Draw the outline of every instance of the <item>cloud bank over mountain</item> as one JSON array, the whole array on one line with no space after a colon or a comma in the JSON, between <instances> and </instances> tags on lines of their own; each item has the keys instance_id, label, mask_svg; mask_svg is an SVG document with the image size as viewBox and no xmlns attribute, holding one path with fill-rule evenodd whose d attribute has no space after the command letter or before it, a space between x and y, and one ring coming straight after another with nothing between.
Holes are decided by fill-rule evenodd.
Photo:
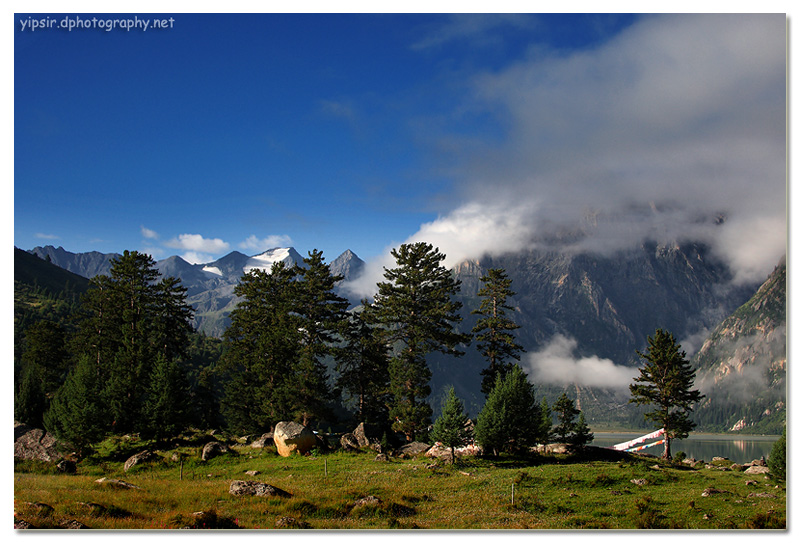
<instances>
[{"instance_id":1,"label":"cloud bank over mountain","mask_svg":"<svg viewBox=\"0 0 800 544\"><path fill-rule=\"evenodd\" d=\"M554 242L553 234L580 228L584 236L570 237L559 250L609 253L637 245L645 239L664 241L686 238L707 242L734 270L738 282L764 279L786 250L786 20L784 15L684 15L645 16L597 48L576 51L530 48L524 58L499 69L474 74L465 99L454 108L453 118L471 115L492 116L501 133L475 146L475 134L463 137L443 129L435 136L448 143L439 147L442 164L457 181L458 194L453 206L405 241L429 241L447 254L449 266L462 259ZM368 295L390 259L385 256L366 267L366 275L350 288Z\"/></svg>"}]
</instances>

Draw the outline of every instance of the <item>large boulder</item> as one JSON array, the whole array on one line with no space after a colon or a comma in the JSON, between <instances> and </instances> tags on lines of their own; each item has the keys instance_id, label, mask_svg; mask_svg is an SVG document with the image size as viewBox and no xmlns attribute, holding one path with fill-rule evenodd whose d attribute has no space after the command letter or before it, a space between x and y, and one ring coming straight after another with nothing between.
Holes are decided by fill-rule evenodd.
<instances>
[{"instance_id":1,"label":"large boulder","mask_svg":"<svg viewBox=\"0 0 800 544\"><path fill-rule=\"evenodd\" d=\"M15 423L15 433L14 456L21 459L44 461L45 462L57 462L66 457L61 452L67 450L67 445L59 441L52 435L41 429L33 428L21 423Z\"/></svg>"},{"instance_id":2,"label":"large boulder","mask_svg":"<svg viewBox=\"0 0 800 544\"><path fill-rule=\"evenodd\" d=\"M315 435L311 429L298 423L289 421L281 421L275 427L273 437L278 452L281 456L288 457L294 452L302 455L312 450L316 445L316 440Z\"/></svg>"},{"instance_id":3,"label":"large boulder","mask_svg":"<svg viewBox=\"0 0 800 544\"><path fill-rule=\"evenodd\" d=\"M148 450L145 450L134 455L127 459L125 463L123 468L125 472L126 472L135 466L141 464L154 461L160 458L156 454Z\"/></svg>"},{"instance_id":4,"label":"large boulder","mask_svg":"<svg viewBox=\"0 0 800 544\"><path fill-rule=\"evenodd\" d=\"M415 441L404 445L399 448L394 452L394 456L403 458L408 457L414 457L424 453L431 447L430 445L422 442Z\"/></svg>"},{"instance_id":5,"label":"large boulder","mask_svg":"<svg viewBox=\"0 0 800 544\"><path fill-rule=\"evenodd\" d=\"M368 424L361 422L358 426L352 433L358 443L359 447L370 447L381 453L381 445L382 433L380 428L374 425Z\"/></svg>"},{"instance_id":6,"label":"large boulder","mask_svg":"<svg viewBox=\"0 0 800 544\"><path fill-rule=\"evenodd\" d=\"M228 453L233 451L227 446L217 441L213 441L206 444L203 448L202 452L201 457L203 461L207 461L212 458L218 456L222 454Z\"/></svg>"},{"instance_id":7,"label":"large boulder","mask_svg":"<svg viewBox=\"0 0 800 544\"><path fill-rule=\"evenodd\" d=\"M268 432L263 434L257 439L252 442L251 447L254 448L264 448L273 445L273 432Z\"/></svg>"},{"instance_id":8,"label":"large boulder","mask_svg":"<svg viewBox=\"0 0 800 544\"><path fill-rule=\"evenodd\" d=\"M340 446L346 451L357 451L359 448L359 443L357 439L353 433L344 433L340 438Z\"/></svg>"}]
</instances>

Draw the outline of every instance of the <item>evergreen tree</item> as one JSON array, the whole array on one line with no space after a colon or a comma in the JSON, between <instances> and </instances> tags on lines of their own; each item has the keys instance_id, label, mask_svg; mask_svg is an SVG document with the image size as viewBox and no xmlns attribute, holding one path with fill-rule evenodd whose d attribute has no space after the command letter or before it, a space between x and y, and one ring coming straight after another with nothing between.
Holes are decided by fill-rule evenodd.
<instances>
[{"instance_id":1,"label":"evergreen tree","mask_svg":"<svg viewBox=\"0 0 800 544\"><path fill-rule=\"evenodd\" d=\"M433 428L432 439L439 442L444 446L450 448L452 464L456 462L455 448L464 445L471 436L470 430L466 428L467 420L467 416L464 412L464 406L461 400L456 396L454 388L450 387L448 391L447 398L440 417L435 422Z\"/></svg>"},{"instance_id":2,"label":"evergreen tree","mask_svg":"<svg viewBox=\"0 0 800 544\"><path fill-rule=\"evenodd\" d=\"M225 352L220 362L220 370L227 378L221 406L228 425L233 431L246 433L263 431L281 420L291 420L300 408L292 392L295 365L299 358L300 334L300 322L294 311L295 307L298 273L296 267L289 267L283 262L275 262L269 273L255 268L242 277L233 292L242 299L230 315L232 322L224 334Z\"/></svg>"},{"instance_id":3,"label":"evergreen tree","mask_svg":"<svg viewBox=\"0 0 800 544\"><path fill-rule=\"evenodd\" d=\"M428 427L432 411L426 399L429 395L431 373L425 357L434 351L460 356L464 353L455 349L458 344L467 342L469 337L456 331L455 324L461 321L458 311L462 304L451 299L458 291L460 284L442 264L445 256L424 241L411 244L404 244L392 251L397 267L385 270L384 276L387 281L378 283L378 292L369 314L383 327L386 342L395 348L389 368L393 401L390 411L394 429L403 432L409 440L414 440L418 432Z\"/></svg>"},{"instance_id":4,"label":"evergreen tree","mask_svg":"<svg viewBox=\"0 0 800 544\"><path fill-rule=\"evenodd\" d=\"M23 376L18 389L15 394L14 403L14 417L15 421L23 422L33 427L42 427L44 415L48 408L48 404L46 396L42 386L42 381L39 366L31 364L25 367L23 371Z\"/></svg>"},{"instance_id":5,"label":"evergreen tree","mask_svg":"<svg viewBox=\"0 0 800 544\"><path fill-rule=\"evenodd\" d=\"M388 407L390 403L389 350L378 333L365 318L365 311L352 313L346 327L343 330L343 343L336 355L337 386L351 399L355 401L356 418L360 421L386 428L389 422Z\"/></svg>"},{"instance_id":6,"label":"evergreen tree","mask_svg":"<svg viewBox=\"0 0 800 544\"><path fill-rule=\"evenodd\" d=\"M335 294L334 287L336 282L342 280L343 276L333 276L328 265L324 261L322 252L315 249L304 259L305 267L298 270L299 281L297 287L296 312L299 318L301 335L294 387L297 398L298 416L304 425L312 418L331 418L333 414L330 408L333 398L328 382L327 367L322 360L333 353L332 346L343 326L346 318L347 300Z\"/></svg>"},{"instance_id":7,"label":"evergreen tree","mask_svg":"<svg viewBox=\"0 0 800 544\"><path fill-rule=\"evenodd\" d=\"M101 275L91 279L90 286L83 300L81 320L72 344L73 351L81 359L89 357L98 384L102 384L95 400L106 414L114 432L138 432L146 430L148 417L144 411L154 362L159 354L172 361L186 353L192 309L185 301L185 290L175 278L169 278L159 281L160 275L151 256L127 249L119 258L112 260L110 276ZM65 426L54 419L65 410L56 410L50 420L55 425Z\"/></svg>"},{"instance_id":8,"label":"evergreen tree","mask_svg":"<svg viewBox=\"0 0 800 544\"><path fill-rule=\"evenodd\" d=\"M553 412L557 414L559 422L552 430L552 438L558 442L570 442L570 438L574 431L575 427L575 417L579 415L580 411L576 409L572 400L563 392L553 406Z\"/></svg>"},{"instance_id":9,"label":"evergreen tree","mask_svg":"<svg viewBox=\"0 0 800 544\"><path fill-rule=\"evenodd\" d=\"M585 445L593 441L594 436L586 422L585 417L583 412L580 412L578 420L573 429L573 433L570 438L570 443L580 446Z\"/></svg>"},{"instance_id":10,"label":"evergreen tree","mask_svg":"<svg viewBox=\"0 0 800 544\"><path fill-rule=\"evenodd\" d=\"M149 385L147 398L144 408L144 413L147 420L147 426L143 434L161 440L176 436L185 429L189 421L190 409L186 402L188 395L188 389L182 369L175 359L169 358L163 353L159 352L156 357Z\"/></svg>"},{"instance_id":11,"label":"evergreen tree","mask_svg":"<svg viewBox=\"0 0 800 544\"><path fill-rule=\"evenodd\" d=\"M496 455L501 452L520 453L547 437L542 434L544 419L540 405L536 403L533 384L529 383L525 373L516 363L504 377L498 379L477 419L475 430L476 441L487 451L491 451Z\"/></svg>"},{"instance_id":12,"label":"evergreen tree","mask_svg":"<svg viewBox=\"0 0 800 544\"><path fill-rule=\"evenodd\" d=\"M488 367L481 371L482 378L481 389L487 398L498 377L503 377L510 368L512 364L506 360L510 358L520 360L520 353L525 350L516 343L513 331L520 327L506 315L506 311L514 311L512 307L507 304L507 299L515 294L510 288L512 280L507 277L504 269L491 268L481 279L484 285L478 292L478 296L483 297L481 305L471 313L481 316L472 330L478 343L478 350L488 361Z\"/></svg>"},{"instance_id":13,"label":"evergreen tree","mask_svg":"<svg viewBox=\"0 0 800 544\"><path fill-rule=\"evenodd\" d=\"M44 419L45 428L60 438L74 445L81 453L85 453L92 444L100 440L108 430L110 421L108 411L101 401L101 386L99 370L94 360L88 355L82 355L77 364L69 374L63 386L58 390Z\"/></svg>"},{"instance_id":14,"label":"evergreen tree","mask_svg":"<svg viewBox=\"0 0 800 544\"><path fill-rule=\"evenodd\" d=\"M640 371L640 375L634 378L635 384L630 384L631 398L629 402L639 405L654 405L655 409L644 414L645 419L652 421L664 429L664 450L662 458L671 459L670 443L674 439L686 438L695 425L688 417L694 404L704 397L699 391L692 389L696 371L692 369L690 363L671 333L658 329L653 337L648 337L648 350L644 353L637 351L638 355L646 361Z\"/></svg>"},{"instance_id":15,"label":"evergreen tree","mask_svg":"<svg viewBox=\"0 0 800 544\"><path fill-rule=\"evenodd\" d=\"M787 466L786 451L787 429L784 428L782 435L774 444L770 452L767 463L770 471L770 475L780 480L786 480L786 470Z\"/></svg>"}]
</instances>

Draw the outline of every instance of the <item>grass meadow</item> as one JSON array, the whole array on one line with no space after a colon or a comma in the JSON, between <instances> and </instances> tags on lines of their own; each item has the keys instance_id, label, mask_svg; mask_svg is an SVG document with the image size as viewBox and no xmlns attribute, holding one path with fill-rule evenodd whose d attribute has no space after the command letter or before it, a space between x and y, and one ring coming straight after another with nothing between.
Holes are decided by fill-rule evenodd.
<instances>
[{"instance_id":1,"label":"grass meadow","mask_svg":"<svg viewBox=\"0 0 800 544\"><path fill-rule=\"evenodd\" d=\"M233 452L202 462L199 446L158 451L158 460L124 472L124 456L145 448L134 442L80 461L76 474L60 474L51 466L23 460L14 465L15 524L22 519L36 529L56 529L71 523L94 529L219 529L260 530L284 527L292 529L411 529L786 529L786 486L764 475L747 475L735 467L725 470L665 463L658 458L630 456L616 461L592 460L589 456L539 455L523 458L508 457L463 459L454 465L426 458L376 460L375 452L340 452L283 458L271 447L257 449L242 445L232 447ZM288 498L230 495L229 487L232 480L256 480L292 493ZM96 482L103 477L131 483L137 488L123 489Z\"/></svg>"}]
</instances>

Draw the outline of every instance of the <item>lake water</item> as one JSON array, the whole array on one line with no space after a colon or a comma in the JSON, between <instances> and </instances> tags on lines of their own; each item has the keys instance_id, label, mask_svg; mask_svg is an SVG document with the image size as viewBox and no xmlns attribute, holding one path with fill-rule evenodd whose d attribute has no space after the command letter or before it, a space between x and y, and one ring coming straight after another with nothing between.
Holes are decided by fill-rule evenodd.
<instances>
[{"instance_id":1,"label":"lake water","mask_svg":"<svg viewBox=\"0 0 800 544\"><path fill-rule=\"evenodd\" d=\"M687 439L672 441L671 450L673 457L677 451L684 451L687 457L710 462L714 456L725 457L736 463L743 464L763 457L767 459L773 445L779 439L778 435L734 435L691 433ZM651 431L645 431L638 433L606 432L595 432L592 446L607 447L633 439L646 434ZM641 451L659 456L663 453L663 445L658 445Z\"/></svg>"}]
</instances>

